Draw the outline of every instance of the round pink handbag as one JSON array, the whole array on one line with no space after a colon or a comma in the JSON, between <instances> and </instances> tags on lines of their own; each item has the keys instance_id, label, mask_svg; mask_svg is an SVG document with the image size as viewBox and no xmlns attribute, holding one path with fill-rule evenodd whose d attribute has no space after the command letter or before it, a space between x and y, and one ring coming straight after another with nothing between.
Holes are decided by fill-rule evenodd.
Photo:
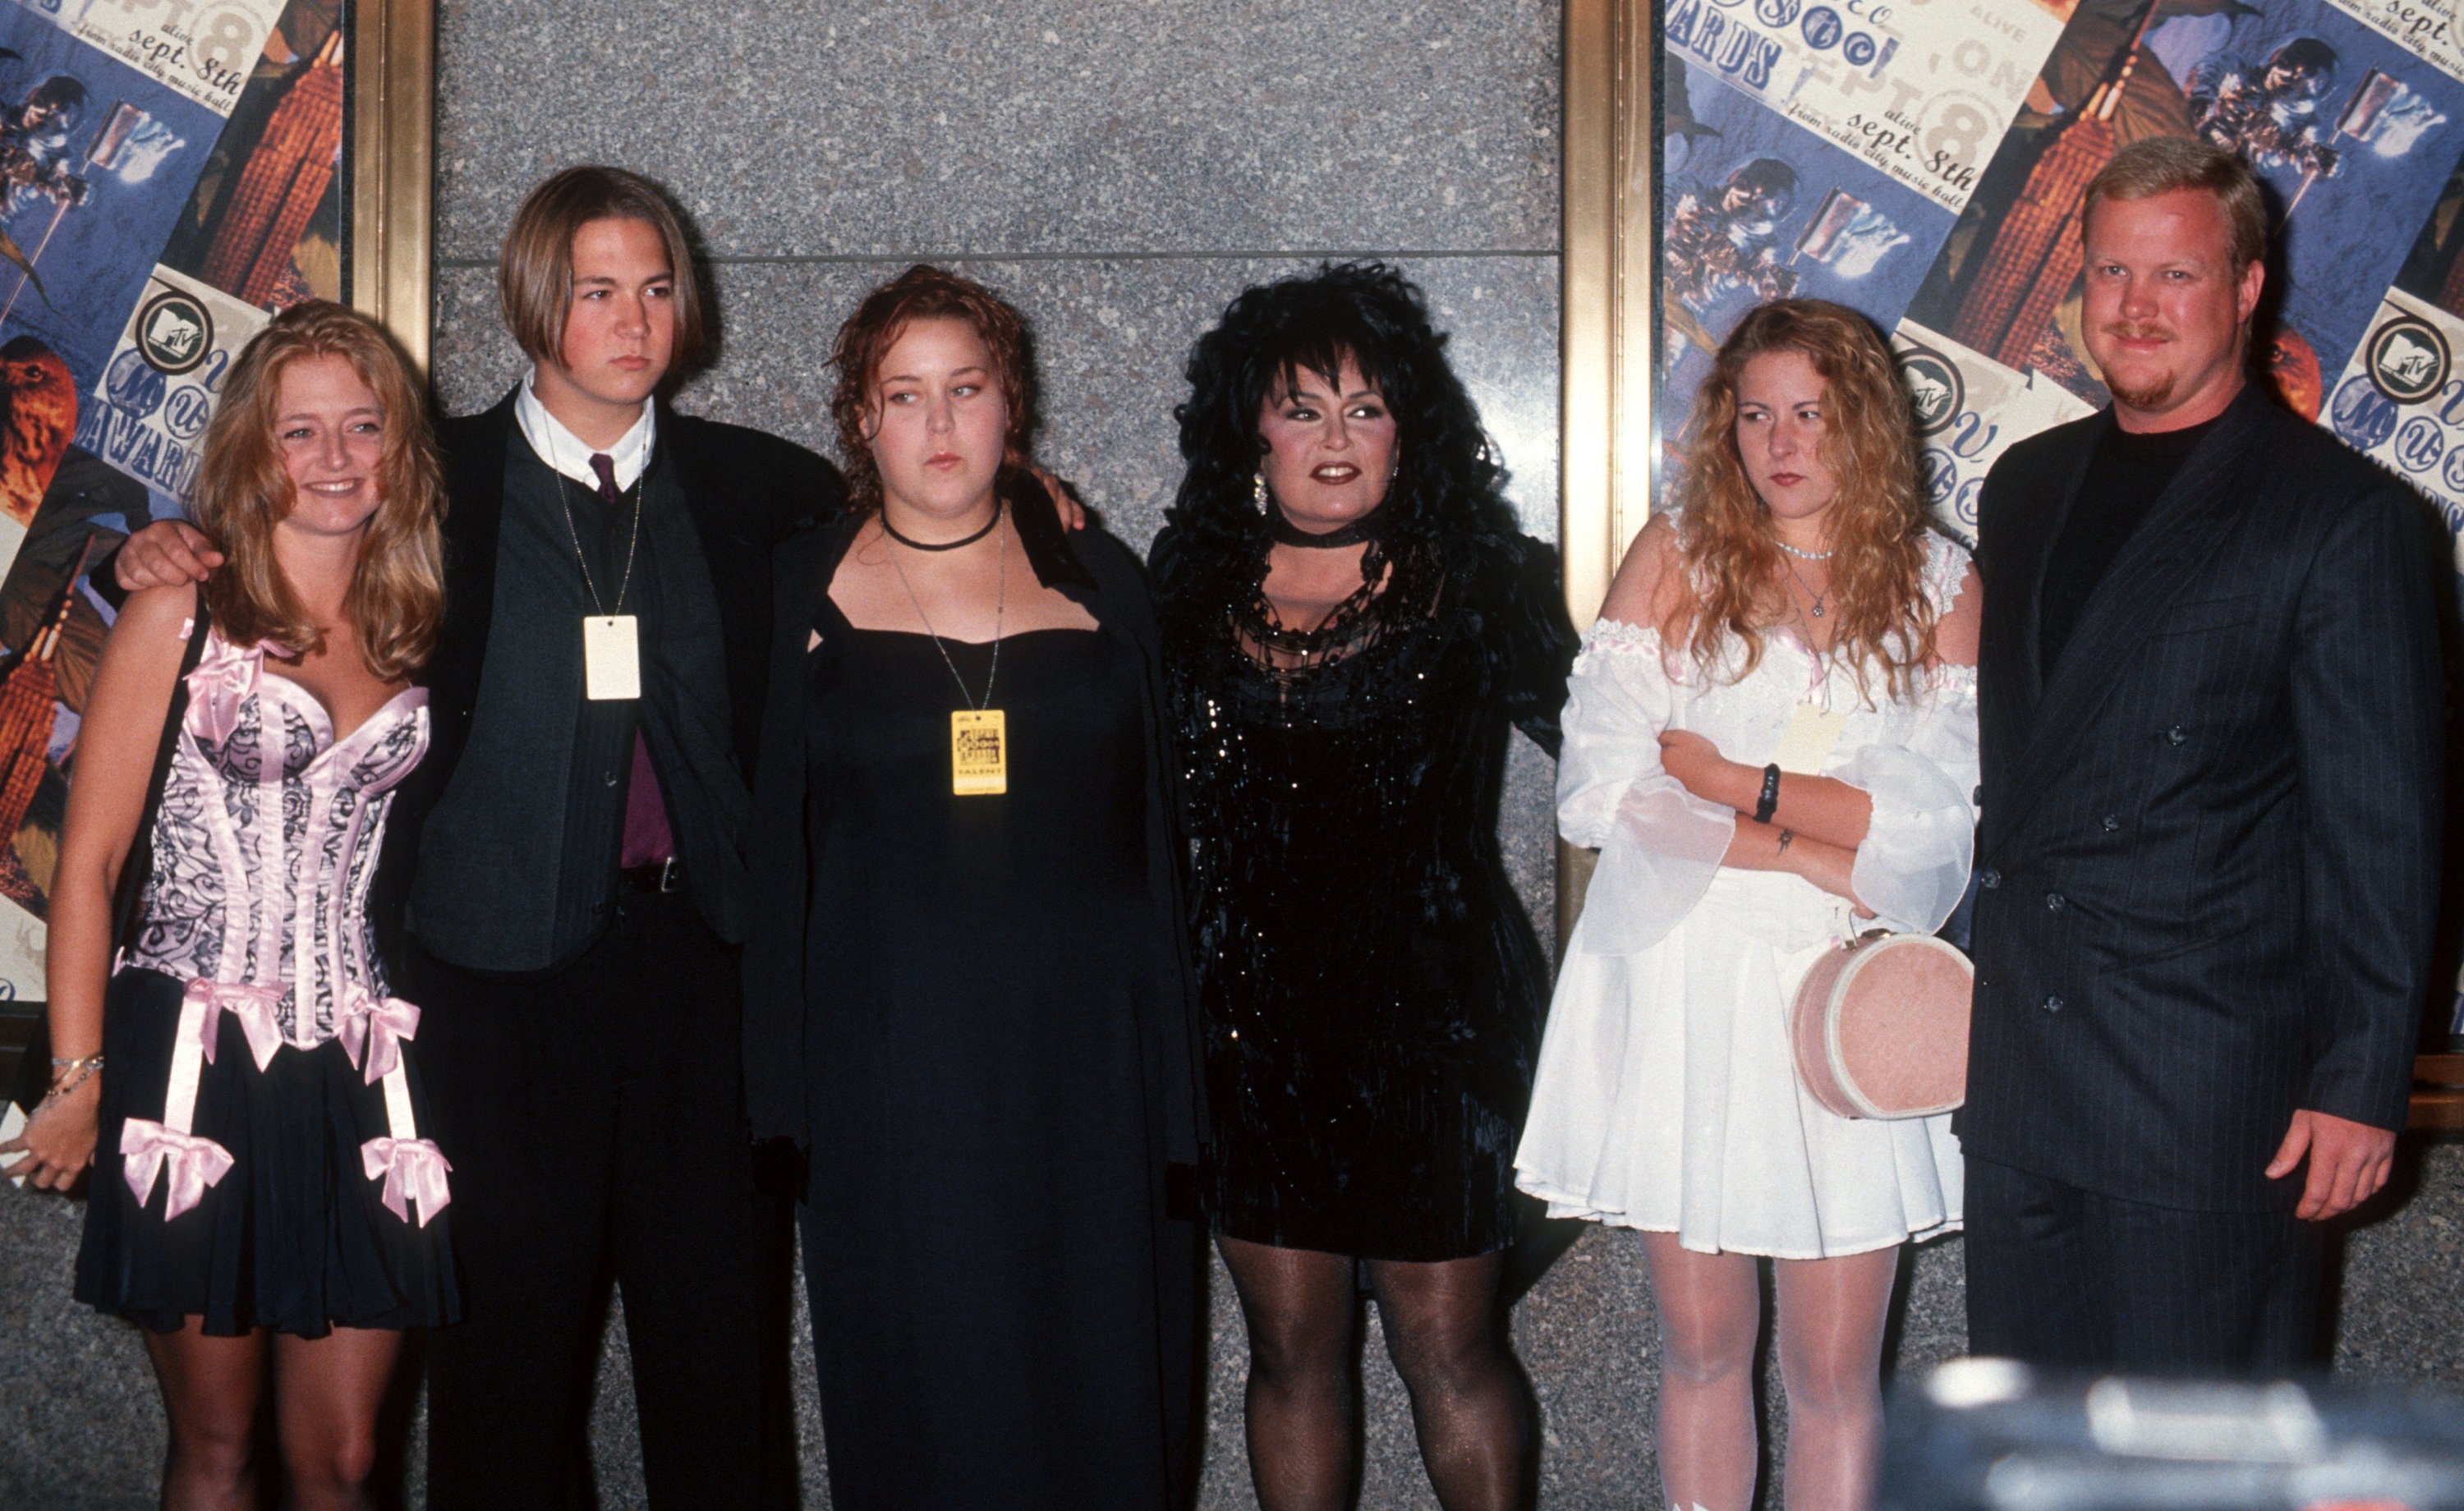
<instances>
[{"instance_id":1,"label":"round pink handbag","mask_svg":"<svg viewBox=\"0 0 2464 1511\"><path fill-rule=\"evenodd\" d=\"M1963 1103L1974 971L1971 963L1958 949L1933 936L1875 930L1824 953L1804 977L1793 1005L1791 1028L1798 1078L1814 1101L1837 1115L1849 1118L1905 1119L1950 1111Z\"/></svg>"}]
</instances>

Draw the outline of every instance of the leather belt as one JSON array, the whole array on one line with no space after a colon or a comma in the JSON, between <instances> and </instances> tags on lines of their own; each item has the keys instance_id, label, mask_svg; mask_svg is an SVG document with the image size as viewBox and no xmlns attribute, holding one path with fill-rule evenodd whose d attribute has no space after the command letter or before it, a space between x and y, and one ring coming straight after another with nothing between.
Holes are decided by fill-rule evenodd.
<instances>
[{"instance_id":1,"label":"leather belt","mask_svg":"<svg viewBox=\"0 0 2464 1511\"><path fill-rule=\"evenodd\" d=\"M618 879L620 891L638 893L668 893L681 890L685 887L682 866L679 858L671 857L665 861L620 868Z\"/></svg>"}]
</instances>

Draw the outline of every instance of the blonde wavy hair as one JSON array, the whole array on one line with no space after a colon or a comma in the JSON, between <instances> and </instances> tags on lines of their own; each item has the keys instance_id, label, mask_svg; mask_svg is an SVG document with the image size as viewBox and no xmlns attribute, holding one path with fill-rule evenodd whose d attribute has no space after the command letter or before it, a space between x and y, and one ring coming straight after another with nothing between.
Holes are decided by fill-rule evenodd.
<instances>
[{"instance_id":1,"label":"blonde wavy hair","mask_svg":"<svg viewBox=\"0 0 2464 1511\"><path fill-rule=\"evenodd\" d=\"M1921 588L1927 514L1919 495L1912 408L1886 342L1871 321L1827 300L1782 299L1753 309L1723 345L1696 401L1677 499L1680 563L1675 593L1661 633L1670 646L1686 645L1706 676L1718 674L1732 644L1743 651L1734 674L1741 679L1759 665L1767 635L1785 616L1786 565L1769 529L1767 509L1751 486L1736 442L1739 382L1748 363L1759 356L1793 351L1805 355L1824 381L1826 429L1817 454L1839 487L1831 510L1830 602L1836 632L1830 659L1854 672L1861 694L1870 697L1869 670L1881 668L1890 696L1904 694L1915 672L1934 656L1937 613Z\"/></svg>"},{"instance_id":2,"label":"blonde wavy hair","mask_svg":"<svg viewBox=\"0 0 2464 1511\"><path fill-rule=\"evenodd\" d=\"M285 311L251 341L233 364L207 433L189 513L193 522L215 540L227 558L202 588L216 631L234 644L272 643L298 656L323 651L323 638L275 559L273 531L294 507L294 488L275 440L281 374L295 361L325 356L343 357L379 401L384 416L380 505L366 527L346 602L363 661L385 682L406 679L424 663L435 644L444 610L439 523L444 507L440 470L417 383L407 363L375 321L335 303L313 299Z\"/></svg>"}]
</instances>

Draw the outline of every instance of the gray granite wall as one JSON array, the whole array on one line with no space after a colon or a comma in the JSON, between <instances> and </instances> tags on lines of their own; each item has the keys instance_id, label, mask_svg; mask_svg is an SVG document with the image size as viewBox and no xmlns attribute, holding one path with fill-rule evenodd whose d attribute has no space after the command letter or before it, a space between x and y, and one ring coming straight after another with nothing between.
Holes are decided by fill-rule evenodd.
<instances>
[{"instance_id":1,"label":"gray granite wall","mask_svg":"<svg viewBox=\"0 0 2464 1511\"><path fill-rule=\"evenodd\" d=\"M824 445L822 358L836 324L860 292L916 259L947 260L1006 292L1035 321L1046 391L1044 460L1079 483L1114 531L1142 546L1177 477L1170 414L1187 344L1239 288L1328 255L1375 254L1397 260L1424 284L1508 464L1528 529L1555 535L1559 7L1543 0L1399 0L1384 6L1240 0L445 0L442 8L436 380L450 409L491 403L519 371L495 320L492 269L497 238L523 188L553 168L587 159L633 165L671 186L706 242L724 335L716 364L682 395L683 406ZM22 1511L147 1506L164 1439L160 1408L135 1334L66 1301L79 1208L0 1188L0 1507ZM1516 1336L1544 1420L1543 1503L1556 1511L1651 1504L1657 1490L1649 1431L1656 1347L1639 1245L1630 1235L1591 1233L1559 1261L1517 1313ZM2359 1376L2462 1380L2463 1152L2444 1148L2416 1162L2409 1204L2387 1203L2350 1243L2342 1362ZM1428 1508L1402 1392L1379 1349L1366 1340L1364 1506ZM1241 1445L1242 1327L1218 1269L1203 1505L1250 1506ZM1908 1369L1961 1348L1955 1239L1912 1257L1893 1353ZM1547 761L1521 745L1501 827L1532 916L1551 917ZM623 1335L611 1326L594 1431L603 1498L610 1507L641 1504ZM807 1347L799 1340L801 1412L810 1506L825 1505Z\"/></svg>"}]
</instances>

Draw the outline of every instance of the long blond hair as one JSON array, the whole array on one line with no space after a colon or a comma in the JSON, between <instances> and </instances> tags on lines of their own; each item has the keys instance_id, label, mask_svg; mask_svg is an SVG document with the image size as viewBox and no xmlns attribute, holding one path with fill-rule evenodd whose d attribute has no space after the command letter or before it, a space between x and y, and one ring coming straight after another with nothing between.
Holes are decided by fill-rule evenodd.
<instances>
[{"instance_id":1,"label":"long blond hair","mask_svg":"<svg viewBox=\"0 0 2464 1511\"><path fill-rule=\"evenodd\" d=\"M387 682L406 678L425 662L436 640L444 609L439 522L444 506L440 471L417 383L406 362L375 321L335 303L313 299L283 312L250 342L233 364L207 434L189 513L193 521L218 543L227 559L202 588L217 632L235 644L273 643L299 656L320 652L324 640L275 560L272 532L294 507L294 488L275 441L280 375L296 361L325 356L343 357L379 401L385 418L380 470L381 501L363 539L346 601L362 658L372 672Z\"/></svg>"},{"instance_id":2,"label":"long blond hair","mask_svg":"<svg viewBox=\"0 0 2464 1511\"><path fill-rule=\"evenodd\" d=\"M1788 571L1768 525L1768 511L1751 486L1736 443L1737 388L1745 366L1757 356L1791 351L1803 353L1825 382L1826 429L1817 454L1839 487L1831 510L1830 600L1836 629L1831 659L1852 669L1863 693L1869 669L1881 668L1890 695L1904 693L1914 671L1933 656L1937 613L1921 587L1927 515L1918 492L1912 408L1884 339L1863 316L1825 300L1771 301L1750 312L1723 345L1695 404L1679 499L1677 592L1661 630L1668 645L1685 645L1707 676L1721 669L1732 645L1743 652L1734 673L1741 678L1757 667L1776 618L1774 590Z\"/></svg>"}]
</instances>

